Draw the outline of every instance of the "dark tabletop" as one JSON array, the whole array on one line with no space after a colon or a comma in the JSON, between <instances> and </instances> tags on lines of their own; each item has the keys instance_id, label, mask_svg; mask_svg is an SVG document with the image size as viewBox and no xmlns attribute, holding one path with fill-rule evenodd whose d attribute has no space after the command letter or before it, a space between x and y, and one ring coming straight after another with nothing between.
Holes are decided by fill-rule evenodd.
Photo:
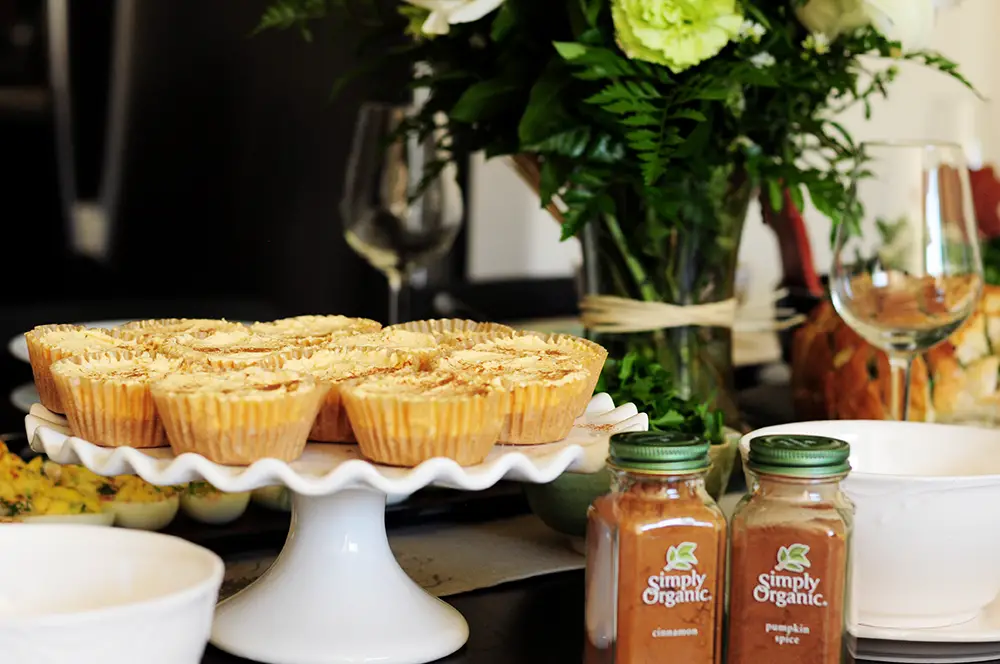
<instances>
[{"instance_id":1,"label":"dark tabletop","mask_svg":"<svg viewBox=\"0 0 1000 664\"><path fill-rule=\"evenodd\" d=\"M448 602L461 612L469 623L470 637L466 646L454 655L439 661L440 664L578 664L582 663L584 584L582 570L555 574L447 598ZM203 660L203 664L244 664L249 661L222 652L210 646ZM867 664L860 659L857 664Z\"/></svg>"}]
</instances>

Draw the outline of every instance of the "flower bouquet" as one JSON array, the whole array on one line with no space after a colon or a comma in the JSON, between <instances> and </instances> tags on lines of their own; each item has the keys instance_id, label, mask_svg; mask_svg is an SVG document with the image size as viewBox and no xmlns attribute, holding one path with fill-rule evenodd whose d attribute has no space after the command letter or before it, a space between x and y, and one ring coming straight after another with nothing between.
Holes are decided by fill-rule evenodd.
<instances>
[{"instance_id":1,"label":"flower bouquet","mask_svg":"<svg viewBox=\"0 0 1000 664\"><path fill-rule=\"evenodd\" d=\"M370 57L363 73L379 67L409 74L411 88L424 90L426 100L402 131L438 137L446 157L460 163L473 151L509 158L538 191L542 203L562 224L563 237L582 237L589 295L581 304L585 323L619 360L634 352L667 368L684 396L714 403L733 425L739 420L732 398L731 333L735 316L735 266L745 214L758 193L768 210L781 210L786 198L801 210L805 195L836 224L858 212L849 195L849 169L855 165L856 148L848 131L837 121L837 111L887 93L901 60L922 63L966 83L953 62L925 48L941 3L930 0L406 0L390 11L374 0L277 0L262 17L261 28L298 28L311 38L312 20L335 14Z\"/></svg>"}]
</instances>

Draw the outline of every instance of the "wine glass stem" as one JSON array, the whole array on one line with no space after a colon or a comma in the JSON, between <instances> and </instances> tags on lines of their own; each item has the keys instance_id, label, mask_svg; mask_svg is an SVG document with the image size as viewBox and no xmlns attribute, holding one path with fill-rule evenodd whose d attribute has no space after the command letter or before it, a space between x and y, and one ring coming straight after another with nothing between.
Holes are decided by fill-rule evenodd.
<instances>
[{"instance_id":1,"label":"wine glass stem","mask_svg":"<svg viewBox=\"0 0 1000 664\"><path fill-rule=\"evenodd\" d=\"M911 372L913 356L909 354L889 354L889 360L891 371L891 385L892 413L895 420L902 421L907 421L909 416Z\"/></svg>"},{"instance_id":2,"label":"wine glass stem","mask_svg":"<svg viewBox=\"0 0 1000 664\"><path fill-rule=\"evenodd\" d=\"M389 289L389 301L388 324L393 325L408 321L409 316L409 274L394 271L387 274Z\"/></svg>"}]
</instances>

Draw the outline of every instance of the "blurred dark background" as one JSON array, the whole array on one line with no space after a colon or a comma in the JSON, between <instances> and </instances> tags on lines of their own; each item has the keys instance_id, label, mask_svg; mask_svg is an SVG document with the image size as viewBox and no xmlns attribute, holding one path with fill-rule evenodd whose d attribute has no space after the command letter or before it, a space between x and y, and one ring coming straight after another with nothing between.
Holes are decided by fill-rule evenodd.
<instances>
[{"instance_id":1,"label":"blurred dark background","mask_svg":"<svg viewBox=\"0 0 1000 664\"><path fill-rule=\"evenodd\" d=\"M357 106L374 91L362 80L332 101L330 93L337 78L358 64L347 39L323 38L322 32L338 29L331 21L316 26L317 38L308 44L297 31L251 34L268 2L257 0L0 0L0 244L6 285L0 297L0 343L38 324L172 316L202 316L254 321L304 313L338 313L384 319L387 297L385 278L351 250L343 240L337 209ZM413 294L412 317L463 315L505 320L572 314L576 300L570 279L468 284L465 279L465 238L460 236L448 258L430 272L426 288ZM29 366L0 351L0 395L31 380ZM0 433L21 429L20 413L1 395Z\"/></svg>"}]
</instances>

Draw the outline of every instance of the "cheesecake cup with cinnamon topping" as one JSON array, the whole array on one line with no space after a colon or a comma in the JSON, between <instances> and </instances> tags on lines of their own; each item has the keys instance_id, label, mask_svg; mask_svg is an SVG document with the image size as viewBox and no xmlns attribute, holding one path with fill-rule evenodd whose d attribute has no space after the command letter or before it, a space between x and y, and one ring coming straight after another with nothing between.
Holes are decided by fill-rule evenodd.
<instances>
[{"instance_id":1,"label":"cheesecake cup with cinnamon topping","mask_svg":"<svg viewBox=\"0 0 1000 664\"><path fill-rule=\"evenodd\" d=\"M436 358L441 354L442 349L436 338L432 334L387 328L378 332L368 333L340 337L333 339L327 347L333 348L375 351L385 350L403 353L418 360L421 368L428 369Z\"/></svg>"},{"instance_id":2,"label":"cheesecake cup with cinnamon topping","mask_svg":"<svg viewBox=\"0 0 1000 664\"><path fill-rule=\"evenodd\" d=\"M222 319L200 319L170 318L168 319L154 319L134 321L126 324L121 327L122 332L155 349L172 338L183 335L189 335L197 337L204 337L218 332L247 330L243 324Z\"/></svg>"},{"instance_id":3,"label":"cheesecake cup with cinnamon topping","mask_svg":"<svg viewBox=\"0 0 1000 664\"><path fill-rule=\"evenodd\" d=\"M37 327L26 333L25 337L36 388L43 406L54 413L63 413L64 411L51 371L51 365L62 359L94 352L135 349L139 348L138 342L130 338L126 338L117 330L87 328L77 325L45 325Z\"/></svg>"},{"instance_id":4,"label":"cheesecake cup with cinnamon topping","mask_svg":"<svg viewBox=\"0 0 1000 664\"><path fill-rule=\"evenodd\" d=\"M251 328L254 333L265 336L278 338L298 346L309 346L325 344L340 336L378 332L383 327L377 321L360 318L353 318L341 315L305 315L255 324Z\"/></svg>"},{"instance_id":5,"label":"cheesecake cup with cinnamon topping","mask_svg":"<svg viewBox=\"0 0 1000 664\"><path fill-rule=\"evenodd\" d=\"M218 331L207 336L201 337L188 334L178 336L164 343L160 350L165 354L182 359L192 364L198 364L217 370L236 370L258 365L289 347L287 342L279 338L263 336L252 332L246 328L234 330Z\"/></svg>"},{"instance_id":6,"label":"cheesecake cup with cinnamon topping","mask_svg":"<svg viewBox=\"0 0 1000 664\"><path fill-rule=\"evenodd\" d=\"M386 330L403 330L433 335L441 346L456 348L467 348L478 343L511 336L516 332L511 327L497 323L486 323L463 319L431 319L415 321L389 326Z\"/></svg>"},{"instance_id":7,"label":"cheesecake cup with cinnamon topping","mask_svg":"<svg viewBox=\"0 0 1000 664\"><path fill-rule=\"evenodd\" d=\"M500 436L500 443L515 445L532 445L559 441L567 436L580 412L581 396L588 390L589 376L581 361L567 354L555 354L551 356L482 350L478 346L472 349L456 351L437 362L438 369L454 372L471 380L488 381L502 388L507 395L506 416Z\"/></svg>"},{"instance_id":8,"label":"cheesecake cup with cinnamon topping","mask_svg":"<svg viewBox=\"0 0 1000 664\"><path fill-rule=\"evenodd\" d=\"M310 375L319 383L329 388L309 435L309 439L317 442L348 443L357 441L342 401L341 385L352 380L374 378L417 367L419 360L412 356L388 350L321 348L304 348L277 355L274 364L283 369Z\"/></svg>"},{"instance_id":9,"label":"cheesecake cup with cinnamon topping","mask_svg":"<svg viewBox=\"0 0 1000 664\"><path fill-rule=\"evenodd\" d=\"M249 465L265 457L294 462L304 451L310 429L327 390L310 376L290 371L250 367L242 370L226 371L198 371L170 375L152 384L152 395L174 454L195 453L221 465Z\"/></svg>"},{"instance_id":10,"label":"cheesecake cup with cinnamon topping","mask_svg":"<svg viewBox=\"0 0 1000 664\"><path fill-rule=\"evenodd\" d=\"M99 446L108 447L128 446L138 448L162 447L167 445L163 424L156 412L150 389L150 384L182 369L182 361L148 352L110 351L67 358L52 364L51 371L73 435Z\"/></svg>"},{"instance_id":11,"label":"cheesecake cup with cinnamon topping","mask_svg":"<svg viewBox=\"0 0 1000 664\"><path fill-rule=\"evenodd\" d=\"M342 388L342 397L362 454L373 462L395 466L414 467L432 458L441 457L449 458L464 466L482 463L497 441L504 419L505 396L501 390L482 381L466 379L452 372L440 371L399 372L399 373L347 383Z\"/></svg>"},{"instance_id":12,"label":"cheesecake cup with cinnamon topping","mask_svg":"<svg viewBox=\"0 0 1000 664\"><path fill-rule=\"evenodd\" d=\"M566 334L545 334L518 330L513 336L486 342L475 347L479 349L520 354L533 354L551 357L557 357L561 355L568 355L582 362L584 369L588 374L588 385L581 395L577 415L582 414L589 403L598 382L609 352L602 346L590 340Z\"/></svg>"}]
</instances>

